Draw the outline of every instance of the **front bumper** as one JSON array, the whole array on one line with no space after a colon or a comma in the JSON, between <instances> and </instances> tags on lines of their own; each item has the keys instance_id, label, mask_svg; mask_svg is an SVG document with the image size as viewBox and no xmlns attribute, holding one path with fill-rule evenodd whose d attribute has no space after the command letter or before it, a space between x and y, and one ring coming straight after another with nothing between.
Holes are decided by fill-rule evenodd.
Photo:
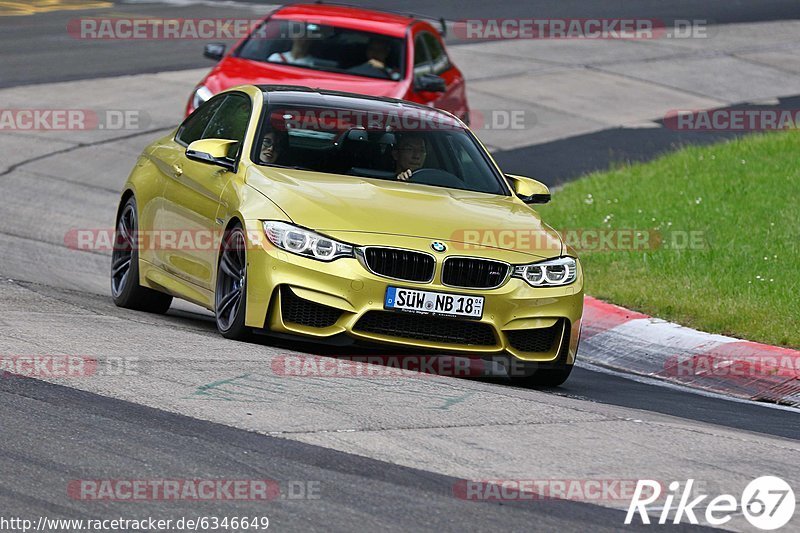
<instances>
[{"instance_id":1,"label":"front bumper","mask_svg":"<svg viewBox=\"0 0 800 533\"><path fill-rule=\"evenodd\" d=\"M346 258L327 263L288 253L272 246L265 238L257 243L252 243L248 255L248 273L246 326L282 334L297 335L322 341L344 334L359 341L483 356L509 354L522 361L573 363L578 346L583 305L583 276L579 265L578 280L566 287L533 288L521 279L511 278L496 289L458 289L443 285L440 279L442 261L448 254L438 254L434 280L428 283L397 281L371 273L356 258ZM422 290L485 296L484 312L481 320L445 318L383 310L384 297L388 286L405 287ZM427 239L391 236L391 246L423 251ZM493 258L494 253L475 256Z\"/></svg>"}]
</instances>

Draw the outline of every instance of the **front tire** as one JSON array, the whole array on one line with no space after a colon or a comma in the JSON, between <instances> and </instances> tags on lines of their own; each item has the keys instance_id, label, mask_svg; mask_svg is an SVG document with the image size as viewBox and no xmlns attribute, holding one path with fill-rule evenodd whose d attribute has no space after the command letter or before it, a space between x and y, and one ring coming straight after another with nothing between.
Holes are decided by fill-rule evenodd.
<instances>
[{"instance_id":1,"label":"front tire","mask_svg":"<svg viewBox=\"0 0 800 533\"><path fill-rule=\"evenodd\" d=\"M226 231L222 242L218 264L215 297L215 316L218 331L226 338L237 340L248 340L251 335L250 329L245 326L247 283L246 237L242 228L237 225Z\"/></svg>"},{"instance_id":2,"label":"front tire","mask_svg":"<svg viewBox=\"0 0 800 533\"><path fill-rule=\"evenodd\" d=\"M120 211L116 224L114 246L112 257L111 280L111 290L114 303L120 307L164 315L170 307L172 300L172 296L139 285L139 261L137 239L138 225L137 212L135 199L132 195L125 203Z\"/></svg>"},{"instance_id":3,"label":"front tire","mask_svg":"<svg viewBox=\"0 0 800 533\"><path fill-rule=\"evenodd\" d=\"M511 377L512 382L516 385L536 387L557 387L566 382L570 375L573 367L573 364L565 364L555 368L536 368L533 364L528 371L528 375Z\"/></svg>"}]
</instances>

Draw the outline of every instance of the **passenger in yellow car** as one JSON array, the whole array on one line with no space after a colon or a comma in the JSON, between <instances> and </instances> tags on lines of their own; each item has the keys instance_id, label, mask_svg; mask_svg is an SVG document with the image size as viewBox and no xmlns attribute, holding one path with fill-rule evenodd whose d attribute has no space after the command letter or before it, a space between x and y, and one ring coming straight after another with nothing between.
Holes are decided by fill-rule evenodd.
<instances>
[{"instance_id":1,"label":"passenger in yellow car","mask_svg":"<svg viewBox=\"0 0 800 533\"><path fill-rule=\"evenodd\" d=\"M408 181L413 172L423 167L427 152L425 142L422 137L415 135L404 135L398 142L392 151L392 156L396 164L395 170L397 173L396 179L403 181Z\"/></svg>"},{"instance_id":2,"label":"passenger in yellow car","mask_svg":"<svg viewBox=\"0 0 800 533\"><path fill-rule=\"evenodd\" d=\"M272 164L277 162L278 158L283 154L284 148L284 138L274 131L270 131L263 137L260 150L260 158L262 163Z\"/></svg>"}]
</instances>

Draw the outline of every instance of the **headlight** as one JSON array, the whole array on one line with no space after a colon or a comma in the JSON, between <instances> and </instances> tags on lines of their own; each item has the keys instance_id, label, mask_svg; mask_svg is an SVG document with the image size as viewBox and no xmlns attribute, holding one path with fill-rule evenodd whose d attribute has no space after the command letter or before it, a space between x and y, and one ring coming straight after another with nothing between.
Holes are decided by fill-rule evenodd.
<instances>
[{"instance_id":1,"label":"headlight","mask_svg":"<svg viewBox=\"0 0 800 533\"><path fill-rule=\"evenodd\" d=\"M546 287L567 285L575 281L577 274L577 262L574 258L568 257L559 258L526 265L519 265L514 267L513 277L521 278L528 282L531 286L538 287Z\"/></svg>"},{"instance_id":2,"label":"headlight","mask_svg":"<svg viewBox=\"0 0 800 533\"><path fill-rule=\"evenodd\" d=\"M266 235L272 244L289 252L323 261L330 261L344 257L354 257L352 245L339 242L306 229L288 223L276 221L263 221L263 227Z\"/></svg>"},{"instance_id":3,"label":"headlight","mask_svg":"<svg viewBox=\"0 0 800 533\"><path fill-rule=\"evenodd\" d=\"M212 92L206 87L201 85L195 91L192 101L192 105L193 109L197 109L201 105L213 96Z\"/></svg>"}]
</instances>

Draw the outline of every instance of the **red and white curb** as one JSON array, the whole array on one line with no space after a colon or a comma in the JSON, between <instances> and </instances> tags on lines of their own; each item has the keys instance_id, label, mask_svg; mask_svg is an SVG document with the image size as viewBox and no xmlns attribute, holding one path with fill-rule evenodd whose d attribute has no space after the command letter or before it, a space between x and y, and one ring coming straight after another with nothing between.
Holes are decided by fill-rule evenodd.
<instances>
[{"instance_id":1,"label":"red and white curb","mask_svg":"<svg viewBox=\"0 0 800 533\"><path fill-rule=\"evenodd\" d=\"M586 296L579 359L598 366L634 373L708 391L750 400L770 402L800 407L800 351L766 345L715 334L709 334L632 311Z\"/></svg>"}]
</instances>

